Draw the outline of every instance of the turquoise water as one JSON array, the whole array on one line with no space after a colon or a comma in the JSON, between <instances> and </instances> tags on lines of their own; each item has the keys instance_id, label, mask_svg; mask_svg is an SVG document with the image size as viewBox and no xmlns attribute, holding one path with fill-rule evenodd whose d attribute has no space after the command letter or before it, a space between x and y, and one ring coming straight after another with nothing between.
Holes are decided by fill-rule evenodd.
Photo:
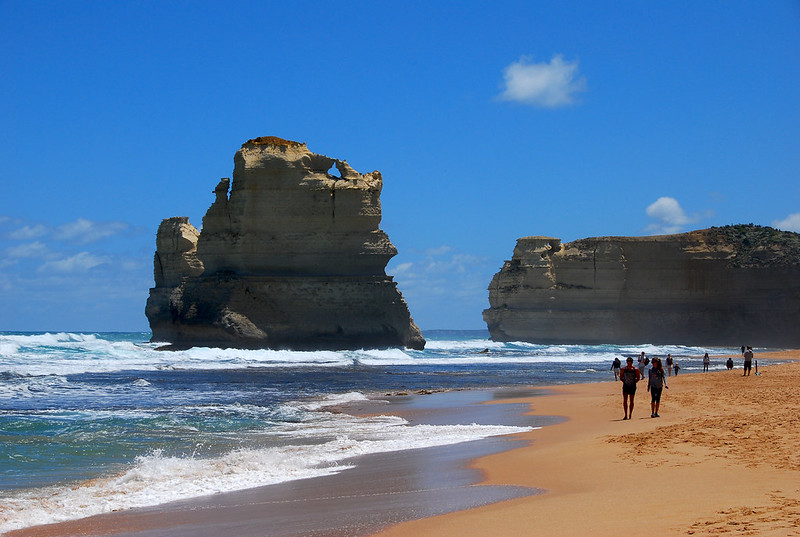
<instances>
[{"instance_id":1,"label":"turquoise water","mask_svg":"<svg viewBox=\"0 0 800 537\"><path fill-rule=\"evenodd\" d=\"M412 425L394 416L359 418L327 411L328 406L386 393L541 385L608 380L613 356L673 354L686 372L701 369L701 354L738 353L736 349L636 346L549 346L489 341L486 332L426 332L428 344L423 352L403 349L311 352L198 348L175 352L156 351L148 333L0 333L0 531L65 518L284 481L340 471L354 455L468 441L521 430L504 424L436 426Z\"/></svg>"}]
</instances>

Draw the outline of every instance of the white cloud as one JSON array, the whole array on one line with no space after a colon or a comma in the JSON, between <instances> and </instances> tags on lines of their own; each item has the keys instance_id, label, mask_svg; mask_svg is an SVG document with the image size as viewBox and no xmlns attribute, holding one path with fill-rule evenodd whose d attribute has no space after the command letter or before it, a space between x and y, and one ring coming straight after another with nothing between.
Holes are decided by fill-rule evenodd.
<instances>
[{"instance_id":1,"label":"white cloud","mask_svg":"<svg viewBox=\"0 0 800 537\"><path fill-rule=\"evenodd\" d=\"M676 199L671 197L661 197L646 208L646 215L657 221L647 226L646 231L656 234L669 234L681 232L685 230L685 226L696 221L698 217L691 217L685 213Z\"/></svg>"},{"instance_id":2,"label":"white cloud","mask_svg":"<svg viewBox=\"0 0 800 537\"><path fill-rule=\"evenodd\" d=\"M407 263L402 263L396 266L392 272L396 275L399 274L408 273L412 268L414 264L410 262L405 262Z\"/></svg>"},{"instance_id":3,"label":"white cloud","mask_svg":"<svg viewBox=\"0 0 800 537\"><path fill-rule=\"evenodd\" d=\"M68 240L80 243L90 243L119 233L129 228L128 224L120 222L94 222L79 217L76 221L61 225L53 232L53 237L58 240Z\"/></svg>"},{"instance_id":4,"label":"white cloud","mask_svg":"<svg viewBox=\"0 0 800 537\"><path fill-rule=\"evenodd\" d=\"M84 244L94 242L123 232L130 229L130 225L122 222L95 222L82 218L53 228L45 224L40 223L26 225L5 233L5 238L12 240L30 240L40 238L48 235L56 240ZM10 217L0 216L0 224L11 223Z\"/></svg>"},{"instance_id":5,"label":"white cloud","mask_svg":"<svg viewBox=\"0 0 800 537\"><path fill-rule=\"evenodd\" d=\"M412 262L404 262L394 266L387 266L387 273L393 275L398 281L402 282L401 290L414 295L421 294L429 296L442 295L460 296L464 294L484 293L489 280L484 273L492 267L487 268L488 258L456 252L454 248L447 246L427 248L424 252L413 254L408 254L418 259Z\"/></svg>"},{"instance_id":6,"label":"white cloud","mask_svg":"<svg viewBox=\"0 0 800 537\"><path fill-rule=\"evenodd\" d=\"M38 272L53 272L66 273L85 272L94 267L110 262L107 257L93 255L88 252L81 252L73 256L66 258L47 262L38 269Z\"/></svg>"},{"instance_id":7,"label":"white cloud","mask_svg":"<svg viewBox=\"0 0 800 537\"><path fill-rule=\"evenodd\" d=\"M134 271L141 270L144 265L149 269L152 264L148 258L148 263L143 264L141 259L125 258L120 260L115 261L115 265L122 271Z\"/></svg>"},{"instance_id":8,"label":"white cloud","mask_svg":"<svg viewBox=\"0 0 800 537\"><path fill-rule=\"evenodd\" d=\"M563 60L563 56L559 54L554 56L549 63L530 63L530 59L524 56L504 69L505 88L499 99L518 102L537 107L554 108L574 104L577 94L586 90L586 79L578 74L578 62L568 62Z\"/></svg>"},{"instance_id":9,"label":"white cloud","mask_svg":"<svg viewBox=\"0 0 800 537\"><path fill-rule=\"evenodd\" d=\"M27 243L7 248L6 251L7 256L11 258L45 258L50 252L46 245L38 241L31 243Z\"/></svg>"},{"instance_id":10,"label":"white cloud","mask_svg":"<svg viewBox=\"0 0 800 537\"><path fill-rule=\"evenodd\" d=\"M46 235L49 231L47 227L41 224L31 226L27 225L8 233L8 238L14 240L28 240L38 238Z\"/></svg>"},{"instance_id":11,"label":"white cloud","mask_svg":"<svg viewBox=\"0 0 800 537\"><path fill-rule=\"evenodd\" d=\"M772 226L779 229L787 231L800 232L800 213L795 213L788 215L785 219L772 222Z\"/></svg>"},{"instance_id":12,"label":"white cloud","mask_svg":"<svg viewBox=\"0 0 800 537\"><path fill-rule=\"evenodd\" d=\"M425 255L432 256L443 255L452 251L454 251L452 247L446 245L442 245L442 246L431 248L426 249L424 252Z\"/></svg>"},{"instance_id":13,"label":"white cloud","mask_svg":"<svg viewBox=\"0 0 800 537\"><path fill-rule=\"evenodd\" d=\"M485 258L467 254L454 254L448 258L440 260L430 259L428 263L424 266L425 270L430 274L441 274L466 273L473 267L485 261Z\"/></svg>"}]
</instances>

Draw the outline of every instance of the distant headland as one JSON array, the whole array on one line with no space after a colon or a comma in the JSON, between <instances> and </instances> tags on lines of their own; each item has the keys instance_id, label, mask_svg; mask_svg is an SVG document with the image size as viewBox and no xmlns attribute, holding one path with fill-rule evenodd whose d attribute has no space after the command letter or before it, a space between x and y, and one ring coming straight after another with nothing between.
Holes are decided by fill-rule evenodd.
<instances>
[{"instance_id":1,"label":"distant headland","mask_svg":"<svg viewBox=\"0 0 800 537\"><path fill-rule=\"evenodd\" d=\"M737 346L744 344L773 347L797 347L800 343L800 234L750 224L716 227L679 234L643 237L603 237L582 239L564 244L555 237L525 237L518 240L512 257L493 278L489 286L490 308L482 312L493 340L501 341L526 341L547 344L665 344Z\"/></svg>"}]
</instances>

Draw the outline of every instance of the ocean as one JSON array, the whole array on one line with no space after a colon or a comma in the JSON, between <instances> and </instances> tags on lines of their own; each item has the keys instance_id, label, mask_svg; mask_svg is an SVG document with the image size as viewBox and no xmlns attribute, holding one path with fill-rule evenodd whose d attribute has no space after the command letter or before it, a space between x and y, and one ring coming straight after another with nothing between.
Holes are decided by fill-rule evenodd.
<instances>
[{"instance_id":1,"label":"ocean","mask_svg":"<svg viewBox=\"0 0 800 537\"><path fill-rule=\"evenodd\" d=\"M738 349L642 345L555 346L492 342L484 331L427 331L425 351L401 349L330 351L249 350L198 348L175 352L155 350L160 344L149 342L150 333L0 333L0 533L28 526L72 519L128 508L157 505L171 501L336 473L351 467L357 455L448 445L525 431L531 428L499 423L413 424L398 416L355 417L335 410L345 403L429 391L508 388L611 380L610 366L614 357L673 354L685 373L702 370L702 354L738 354ZM724 369L720 359L711 369Z\"/></svg>"}]
</instances>

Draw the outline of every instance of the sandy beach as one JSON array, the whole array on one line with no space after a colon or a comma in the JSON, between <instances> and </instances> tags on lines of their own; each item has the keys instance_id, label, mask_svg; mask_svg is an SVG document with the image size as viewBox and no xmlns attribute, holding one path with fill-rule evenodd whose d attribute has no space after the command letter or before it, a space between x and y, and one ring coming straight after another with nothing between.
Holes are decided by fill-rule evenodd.
<instances>
[{"instance_id":1,"label":"sandy beach","mask_svg":"<svg viewBox=\"0 0 800 537\"><path fill-rule=\"evenodd\" d=\"M664 391L659 418L650 418L650 398L643 385L638 389L633 419L624 422L620 382L554 387L550 396L529 400L534 413L567 416L565 422L523 435L530 441L530 446L479 459L474 465L485 473L485 483L540 487L547 492L467 511L400 524L375 535L382 537L422 535L453 536L545 536L692 535L697 536L732 535L787 536L800 534L800 420L797 416L795 396L800 380L800 362L765 367L767 358L800 358L800 350L758 356L761 374L742 377L741 358L736 356L737 370L668 377L670 389Z\"/></svg>"},{"instance_id":2,"label":"sandy beach","mask_svg":"<svg viewBox=\"0 0 800 537\"><path fill-rule=\"evenodd\" d=\"M800 421L796 416L794 395L800 382L800 362L767 366L770 356L759 354L760 375L742 376L740 356L735 357L738 369L669 377L669 389L664 391L659 418L650 418L650 396L640 382L632 421L623 421L621 386L618 381L539 388L477 406L466 400L449 409L411 405L398 412L422 421L447 421L446 412L471 412L478 421L498 419L492 412L516 415L518 424L548 416L550 425L510 438L469 443L457 448L429 449L375 457L355 470L324 478L189 501L12 532L8 536L79 535L209 535L410 536L414 535L461 536L763 535L772 536L800 535ZM772 354L779 359L799 359L800 350Z\"/></svg>"}]
</instances>

